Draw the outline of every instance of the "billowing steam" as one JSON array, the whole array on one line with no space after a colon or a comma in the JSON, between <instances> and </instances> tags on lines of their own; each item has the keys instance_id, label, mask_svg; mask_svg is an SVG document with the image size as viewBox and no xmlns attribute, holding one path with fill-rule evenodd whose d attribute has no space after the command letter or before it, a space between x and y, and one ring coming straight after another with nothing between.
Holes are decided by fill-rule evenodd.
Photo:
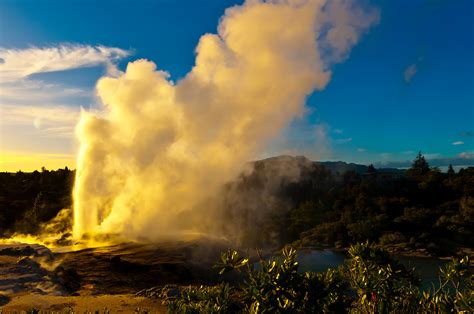
<instances>
[{"instance_id":1,"label":"billowing steam","mask_svg":"<svg viewBox=\"0 0 474 314\"><path fill-rule=\"evenodd\" d=\"M199 215L209 220L205 203L215 195L224 184L237 176L251 159L294 118L303 114L306 97L314 91L323 89L330 79L332 64L345 58L362 33L378 20L378 13L375 9L364 10L349 1L297 0L262 1L250 0L241 5L227 9L218 26L218 34L207 34L202 36L197 47L195 66L183 79L173 84L166 72L157 70L154 63L144 60L129 63L125 72L117 78L105 77L97 83L97 93L104 106L102 113L83 112L77 130L80 146L74 195L74 237L79 238L85 234L117 233L130 238L155 238L168 234L178 232L182 213L189 210L199 211ZM202 225L196 220L193 230L203 232Z\"/></svg>"}]
</instances>

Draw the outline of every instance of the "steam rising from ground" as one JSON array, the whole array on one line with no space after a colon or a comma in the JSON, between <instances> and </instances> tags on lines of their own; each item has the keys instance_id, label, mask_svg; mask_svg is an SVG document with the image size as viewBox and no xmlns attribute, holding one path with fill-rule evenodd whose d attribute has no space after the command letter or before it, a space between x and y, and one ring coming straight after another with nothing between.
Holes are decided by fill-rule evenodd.
<instances>
[{"instance_id":1,"label":"steam rising from ground","mask_svg":"<svg viewBox=\"0 0 474 314\"><path fill-rule=\"evenodd\" d=\"M205 202L217 194L224 184L235 178L244 169L245 163L255 157L269 139L278 135L293 119L303 114L306 97L314 91L323 89L330 80L332 64L345 58L362 33L378 20L378 12L372 9L364 10L349 1L298 0L252 1L227 9L218 26L218 34L205 34L197 45L195 67L181 80L173 84L166 72L157 70L154 63L144 60L138 60L128 64L126 71L117 78L105 77L97 83L97 93L104 106L102 113L83 112L76 132L81 145L78 158L76 182L74 193L74 237L79 238L85 234L117 233L128 238L156 238L181 231L183 212L192 210L196 216L207 220L211 218ZM195 232L206 232L199 219L194 219L192 228Z\"/></svg>"}]
</instances>

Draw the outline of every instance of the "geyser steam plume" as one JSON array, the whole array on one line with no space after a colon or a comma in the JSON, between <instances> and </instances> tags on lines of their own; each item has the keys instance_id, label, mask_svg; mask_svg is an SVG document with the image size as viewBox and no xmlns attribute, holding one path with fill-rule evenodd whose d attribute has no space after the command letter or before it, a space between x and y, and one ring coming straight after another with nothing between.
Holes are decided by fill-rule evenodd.
<instances>
[{"instance_id":1,"label":"geyser steam plume","mask_svg":"<svg viewBox=\"0 0 474 314\"><path fill-rule=\"evenodd\" d=\"M207 34L201 37L197 47L195 65L189 73L175 84L164 71L157 71L154 63L144 60L129 63L125 72L116 78L107 77L100 79L97 85L97 93L104 106L101 113L83 112L77 130L80 146L74 195L74 237L79 238L85 234L118 233L130 238L155 238L178 231L177 222L179 214L187 210L201 211L200 215L207 218L206 207L201 204L216 194L223 185L237 176L249 160L255 157L266 141L275 136L294 118L303 114L306 97L316 89L321 91L327 84L331 76L330 65L344 59L361 34L378 20L378 11L374 9L365 10L350 1L291 0L258 1L250 0L241 5L227 9L218 26L218 34ZM200 230L201 223L195 222L195 229Z\"/></svg>"}]
</instances>

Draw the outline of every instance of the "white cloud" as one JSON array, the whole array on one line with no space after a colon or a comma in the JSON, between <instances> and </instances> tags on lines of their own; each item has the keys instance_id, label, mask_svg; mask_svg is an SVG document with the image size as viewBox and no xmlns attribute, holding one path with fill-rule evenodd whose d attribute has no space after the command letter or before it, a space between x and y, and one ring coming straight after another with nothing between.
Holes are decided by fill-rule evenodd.
<instances>
[{"instance_id":1,"label":"white cloud","mask_svg":"<svg viewBox=\"0 0 474 314\"><path fill-rule=\"evenodd\" d=\"M343 130L341 129L333 129L333 133L338 134L342 134L343 132Z\"/></svg>"},{"instance_id":2,"label":"white cloud","mask_svg":"<svg viewBox=\"0 0 474 314\"><path fill-rule=\"evenodd\" d=\"M74 136L74 127L78 120L80 111L79 104L83 106L89 106L93 98L93 91L73 86L67 86L36 79L30 75L49 72L63 71L86 67L100 66L104 67L109 75L113 76L119 73L115 63L121 59L130 55L130 51L112 47L71 44L60 44L55 46L45 47L32 47L24 49L14 49L0 48L0 120L2 147L2 153L15 150L18 145L22 147L35 146L28 143L38 145L44 143L45 148L56 140L64 140L71 141ZM15 140L6 137L15 134Z\"/></svg>"},{"instance_id":3,"label":"white cloud","mask_svg":"<svg viewBox=\"0 0 474 314\"><path fill-rule=\"evenodd\" d=\"M3 61L0 65L0 82L13 82L37 73L53 72L92 66L103 65L111 67L113 62L131 55L129 51L118 48L101 46L76 45L68 44L62 44L57 46L43 48L33 47L25 49L12 49L0 48L0 57Z\"/></svg>"},{"instance_id":4,"label":"white cloud","mask_svg":"<svg viewBox=\"0 0 474 314\"><path fill-rule=\"evenodd\" d=\"M410 83L412 79L418 71L418 68L416 64L411 64L405 69L404 74L404 78L405 82Z\"/></svg>"},{"instance_id":5,"label":"white cloud","mask_svg":"<svg viewBox=\"0 0 474 314\"><path fill-rule=\"evenodd\" d=\"M465 143L462 141L456 141L451 144L457 146L459 145L463 145Z\"/></svg>"},{"instance_id":6,"label":"white cloud","mask_svg":"<svg viewBox=\"0 0 474 314\"><path fill-rule=\"evenodd\" d=\"M53 84L38 80L21 79L15 82L0 83L0 104L7 104L30 105L34 103L63 103L63 100L69 98L89 98L93 95L92 91L81 89L83 88L72 87L68 87L58 84Z\"/></svg>"},{"instance_id":7,"label":"white cloud","mask_svg":"<svg viewBox=\"0 0 474 314\"><path fill-rule=\"evenodd\" d=\"M432 159L440 157L442 155L439 153L426 153L428 154L423 154L426 159Z\"/></svg>"},{"instance_id":8,"label":"white cloud","mask_svg":"<svg viewBox=\"0 0 474 314\"><path fill-rule=\"evenodd\" d=\"M366 152L366 149L364 148L358 148L357 151L360 152Z\"/></svg>"},{"instance_id":9,"label":"white cloud","mask_svg":"<svg viewBox=\"0 0 474 314\"><path fill-rule=\"evenodd\" d=\"M49 137L72 137L75 125L79 117L80 111L78 107L51 105L37 106L27 106L0 104L0 111L1 115L0 126L4 129L23 127L29 127L33 126L38 131L38 135Z\"/></svg>"},{"instance_id":10,"label":"white cloud","mask_svg":"<svg viewBox=\"0 0 474 314\"><path fill-rule=\"evenodd\" d=\"M352 138L350 137L348 138L337 139L336 138L335 143L340 144L344 144L352 141Z\"/></svg>"},{"instance_id":11,"label":"white cloud","mask_svg":"<svg viewBox=\"0 0 474 314\"><path fill-rule=\"evenodd\" d=\"M459 158L468 159L473 159L474 157L474 152L463 152L458 155Z\"/></svg>"}]
</instances>

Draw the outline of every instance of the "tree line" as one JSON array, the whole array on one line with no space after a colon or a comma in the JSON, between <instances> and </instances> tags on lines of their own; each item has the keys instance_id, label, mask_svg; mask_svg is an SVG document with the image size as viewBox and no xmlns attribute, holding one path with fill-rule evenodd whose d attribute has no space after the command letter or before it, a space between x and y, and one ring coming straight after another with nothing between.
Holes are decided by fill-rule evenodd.
<instances>
[{"instance_id":1,"label":"tree line","mask_svg":"<svg viewBox=\"0 0 474 314\"><path fill-rule=\"evenodd\" d=\"M72 171L67 168L50 171L43 167L40 171L35 171L30 173L19 171L15 173L0 172L0 236L5 237L9 237L15 232L27 234L36 234L39 230L41 224L49 221L56 216L61 209L72 207L72 193L75 171Z\"/></svg>"},{"instance_id":2,"label":"tree line","mask_svg":"<svg viewBox=\"0 0 474 314\"><path fill-rule=\"evenodd\" d=\"M241 202L237 211L232 196L224 207L228 212L229 220L240 219L239 223L241 230L238 241L245 246L256 247L269 246L282 246L287 243L292 243L297 246L314 247L346 247L354 243L368 241L379 243L396 251L411 251L422 250L428 254L451 255L463 247L472 248L474 243L474 167L459 170L456 174L451 165L445 174L437 168L431 167L420 152L414 160L411 167L405 171L389 172L377 169L370 164L365 173L350 171L343 173L335 173L316 163L307 163L300 166L300 174L298 180L281 180L275 192L281 202L262 219L257 219L264 204L256 210L249 206L242 209ZM241 178L232 190L237 190L249 203L265 193L268 177L268 163L260 161L255 163L252 173Z\"/></svg>"},{"instance_id":3,"label":"tree line","mask_svg":"<svg viewBox=\"0 0 474 314\"><path fill-rule=\"evenodd\" d=\"M235 242L243 247L281 247L288 243L301 247L346 247L354 243L368 241L374 242L396 251L411 251L422 250L428 254L451 255L463 248L472 248L474 243L474 167L462 169L456 173L451 166L445 174L430 165L420 152L407 171L388 172L371 166L365 167L365 171L346 171L338 174L317 163L307 163L300 165L298 179L281 178L269 171L270 165L265 161L258 161L253 164L253 171L226 186L222 194L223 202L220 209L221 220L226 223L237 226L228 230L229 237L234 237ZM33 234L38 233L40 224L51 220L63 208L72 208L72 191L75 172L67 168L51 171L44 168L40 171L9 173L0 173L0 236L7 237L16 232Z\"/></svg>"}]
</instances>

